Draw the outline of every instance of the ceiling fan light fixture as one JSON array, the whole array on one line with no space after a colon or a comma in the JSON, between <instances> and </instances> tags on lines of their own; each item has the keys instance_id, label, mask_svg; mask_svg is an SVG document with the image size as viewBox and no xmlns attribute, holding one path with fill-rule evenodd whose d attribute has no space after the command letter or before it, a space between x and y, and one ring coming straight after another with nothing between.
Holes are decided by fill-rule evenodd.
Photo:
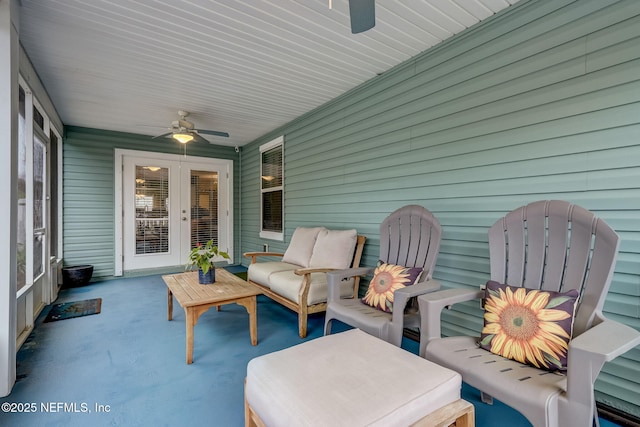
<instances>
[{"instance_id":1,"label":"ceiling fan light fixture","mask_svg":"<svg viewBox=\"0 0 640 427\"><path fill-rule=\"evenodd\" d=\"M188 112L180 110L179 112L180 120L173 121L168 129L168 132L153 137L152 139L163 138L173 139L183 144L185 144L192 141L202 143L208 143L209 141L202 137L201 134L212 135L222 137L230 137L227 132L203 129L196 129L193 123L185 119L189 114Z\"/></svg>"},{"instance_id":2,"label":"ceiling fan light fixture","mask_svg":"<svg viewBox=\"0 0 640 427\"><path fill-rule=\"evenodd\" d=\"M192 134L188 133L173 133L172 137L178 141L183 144L185 144L193 140L194 138Z\"/></svg>"}]
</instances>

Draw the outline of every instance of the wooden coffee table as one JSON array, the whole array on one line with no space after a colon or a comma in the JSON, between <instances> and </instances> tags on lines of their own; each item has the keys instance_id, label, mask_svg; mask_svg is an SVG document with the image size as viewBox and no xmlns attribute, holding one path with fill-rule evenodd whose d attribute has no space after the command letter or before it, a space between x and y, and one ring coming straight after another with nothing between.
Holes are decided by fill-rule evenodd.
<instances>
[{"instance_id":1,"label":"wooden coffee table","mask_svg":"<svg viewBox=\"0 0 640 427\"><path fill-rule=\"evenodd\" d=\"M162 276L168 288L168 320L172 320L173 306L173 296L185 310L186 320L186 363L191 364L193 360L194 334L194 328L200 316L213 306L219 307L223 305L234 303L245 307L249 315L251 345L257 345L257 311L256 296L260 294L262 290L222 268L217 268L216 273L216 283L204 285L198 283L198 271Z\"/></svg>"}]
</instances>

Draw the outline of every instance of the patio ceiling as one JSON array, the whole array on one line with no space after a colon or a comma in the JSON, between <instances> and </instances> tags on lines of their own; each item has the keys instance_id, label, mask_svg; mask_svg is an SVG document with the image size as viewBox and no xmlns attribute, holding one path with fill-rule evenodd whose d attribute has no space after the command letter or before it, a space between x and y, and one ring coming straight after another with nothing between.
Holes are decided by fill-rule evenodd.
<instances>
[{"instance_id":1,"label":"patio ceiling","mask_svg":"<svg viewBox=\"0 0 640 427\"><path fill-rule=\"evenodd\" d=\"M189 118L198 128L227 131L231 138L205 136L215 144L241 146L311 110L509 6L519 0L376 0L376 27L361 34L351 34L347 0L334 0L330 10L328 0L46 0L20 0L20 39L64 123L70 125L151 135L163 134L172 121L178 119L177 110L191 111Z\"/></svg>"}]
</instances>

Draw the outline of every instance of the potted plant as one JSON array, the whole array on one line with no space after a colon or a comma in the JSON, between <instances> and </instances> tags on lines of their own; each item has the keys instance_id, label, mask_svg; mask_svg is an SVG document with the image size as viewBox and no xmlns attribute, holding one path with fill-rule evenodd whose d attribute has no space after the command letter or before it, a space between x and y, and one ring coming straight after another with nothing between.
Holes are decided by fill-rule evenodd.
<instances>
[{"instance_id":1,"label":"potted plant","mask_svg":"<svg viewBox=\"0 0 640 427\"><path fill-rule=\"evenodd\" d=\"M214 262L230 258L229 254L223 251L220 251L218 247L214 245L213 240L210 240L203 245L200 244L191 250L186 268L190 269L197 265L199 272L199 284L209 284L215 282L215 267Z\"/></svg>"}]
</instances>

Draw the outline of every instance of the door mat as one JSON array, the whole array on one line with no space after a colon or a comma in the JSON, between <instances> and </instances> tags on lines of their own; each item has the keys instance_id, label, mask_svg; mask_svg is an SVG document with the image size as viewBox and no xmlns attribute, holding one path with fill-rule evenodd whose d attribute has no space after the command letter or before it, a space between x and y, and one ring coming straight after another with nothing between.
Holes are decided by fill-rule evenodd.
<instances>
[{"instance_id":1,"label":"door mat","mask_svg":"<svg viewBox=\"0 0 640 427\"><path fill-rule=\"evenodd\" d=\"M52 307L44 321L44 323L67 319L77 317L87 316L88 315L99 314L101 310L101 306L102 298L93 299L57 304Z\"/></svg>"}]
</instances>

